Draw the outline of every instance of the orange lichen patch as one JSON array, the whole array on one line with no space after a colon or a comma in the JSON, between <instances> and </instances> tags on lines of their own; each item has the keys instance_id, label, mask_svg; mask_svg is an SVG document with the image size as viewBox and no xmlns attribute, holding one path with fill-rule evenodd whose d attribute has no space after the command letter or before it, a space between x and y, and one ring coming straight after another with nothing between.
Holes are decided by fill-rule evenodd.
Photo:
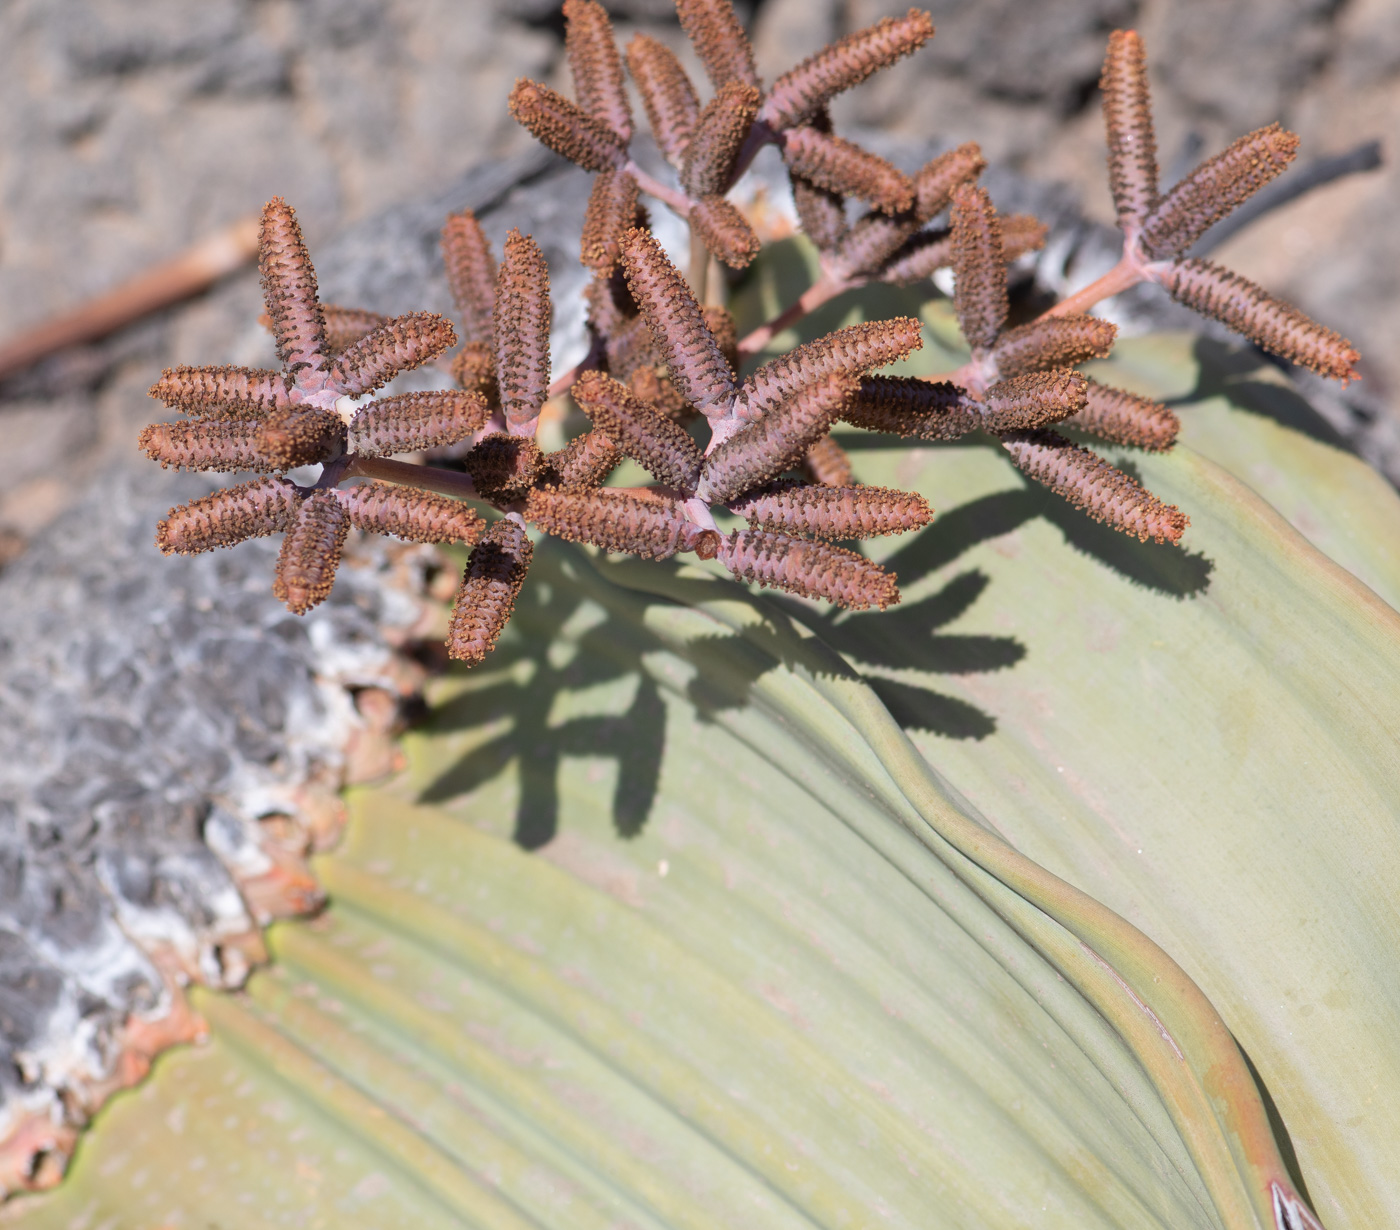
<instances>
[{"instance_id":1,"label":"orange lichen patch","mask_svg":"<svg viewBox=\"0 0 1400 1230\"><path fill-rule=\"evenodd\" d=\"M256 966L264 964L271 958L261 931L255 928L221 938L216 950L226 985L238 986L244 982L249 971Z\"/></svg>"},{"instance_id":2,"label":"orange lichen patch","mask_svg":"<svg viewBox=\"0 0 1400 1230\"><path fill-rule=\"evenodd\" d=\"M172 1046L203 1041L209 1030L204 1019L191 1008L185 995L166 970L162 970L166 985L168 1010L159 1015L147 1016L132 1013L118 1032L116 1041L121 1054L112 1077L91 1087L95 1097L94 1110L113 1093L136 1084L146 1076L156 1055Z\"/></svg>"},{"instance_id":3,"label":"orange lichen patch","mask_svg":"<svg viewBox=\"0 0 1400 1230\"><path fill-rule=\"evenodd\" d=\"M8 1135L0 1141L0 1195L25 1191L38 1191L52 1188L60 1181L78 1137L78 1128L65 1123L56 1123L46 1108L36 1112L22 1112L16 1119Z\"/></svg>"},{"instance_id":4,"label":"orange lichen patch","mask_svg":"<svg viewBox=\"0 0 1400 1230\"><path fill-rule=\"evenodd\" d=\"M341 783L338 777L332 781L327 773L323 780L312 780L295 789L289 797L301 843L292 843L300 850L320 853L337 845L348 821L348 810L339 789Z\"/></svg>"},{"instance_id":5,"label":"orange lichen patch","mask_svg":"<svg viewBox=\"0 0 1400 1230\"><path fill-rule=\"evenodd\" d=\"M396 739L404 730L403 711L399 697L382 688L366 688L356 694L354 704L362 722L351 734L345 749L344 781L347 786L377 781L401 770L407 761Z\"/></svg>"},{"instance_id":6,"label":"orange lichen patch","mask_svg":"<svg viewBox=\"0 0 1400 1230\"><path fill-rule=\"evenodd\" d=\"M276 843L264 843L263 851L271 864L264 870L251 876L238 878L237 883L246 906L256 921L264 926L277 919L297 917L313 913L324 905L325 895L302 854Z\"/></svg>"},{"instance_id":7,"label":"orange lichen patch","mask_svg":"<svg viewBox=\"0 0 1400 1230\"><path fill-rule=\"evenodd\" d=\"M148 1014L131 1013L112 1035L111 1052L115 1057L111 1070L100 1075L79 1071L65 1092L67 1121L57 1122L60 1112L58 1105L46 1105L20 1111L0 1145L0 1198L13 1192L46 1190L56 1185L64 1175L79 1133L74 1121L90 1118L115 1092L134 1086L146 1076L155 1057L172 1046L202 1041L209 1033L205 1020L193 1011L181 987L184 978L179 959L169 951L157 948L148 953L163 979L164 995L160 1011Z\"/></svg>"}]
</instances>

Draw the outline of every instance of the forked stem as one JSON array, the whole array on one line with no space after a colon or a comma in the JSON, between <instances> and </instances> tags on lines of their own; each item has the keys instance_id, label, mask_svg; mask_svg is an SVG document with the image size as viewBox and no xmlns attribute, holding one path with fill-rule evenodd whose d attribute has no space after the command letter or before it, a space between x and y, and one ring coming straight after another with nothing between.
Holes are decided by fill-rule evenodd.
<instances>
[{"instance_id":1,"label":"forked stem","mask_svg":"<svg viewBox=\"0 0 1400 1230\"><path fill-rule=\"evenodd\" d=\"M621 169L635 180L640 190L664 203L683 219L688 219L694 203L684 192L666 185L646 172L633 160L629 158Z\"/></svg>"},{"instance_id":2,"label":"forked stem","mask_svg":"<svg viewBox=\"0 0 1400 1230\"><path fill-rule=\"evenodd\" d=\"M842 279L824 273L793 303L768 322L749 333L738 344L737 350L742 359L761 352L775 336L836 296L863 284L865 279Z\"/></svg>"},{"instance_id":3,"label":"forked stem","mask_svg":"<svg viewBox=\"0 0 1400 1230\"><path fill-rule=\"evenodd\" d=\"M1121 293L1140 283L1150 279L1141 264L1131 256L1129 248L1126 244L1124 254L1113 268L1102 276L1056 304L1042 314L1041 319L1087 312L1101 301Z\"/></svg>"},{"instance_id":4,"label":"forked stem","mask_svg":"<svg viewBox=\"0 0 1400 1230\"><path fill-rule=\"evenodd\" d=\"M339 482L356 476L412 486L459 498L480 499L468 474L386 458L352 455L344 459L346 464L339 476Z\"/></svg>"},{"instance_id":5,"label":"forked stem","mask_svg":"<svg viewBox=\"0 0 1400 1230\"><path fill-rule=\"evenodd\" d=\"M697 303L706 304L709 286L710 253L693 222L689 225L689 255L687 279L690 284L692 293Z\"/></svg>"}]
</instances>

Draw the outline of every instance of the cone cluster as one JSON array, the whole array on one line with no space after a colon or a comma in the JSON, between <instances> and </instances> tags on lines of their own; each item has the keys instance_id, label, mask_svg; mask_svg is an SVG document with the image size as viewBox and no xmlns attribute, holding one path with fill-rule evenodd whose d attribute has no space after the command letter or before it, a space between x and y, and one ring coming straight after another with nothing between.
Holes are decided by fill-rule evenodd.
<instances>
[{"instance_id":1,"label":"cone cluster","mask_svg":"<svg viewBox=\"0 0 1400 1230\"><path fill-rule=\"evenodd\" d=\"M1110 184L1126 242L1146 263L1144 272L1181 303L1228 326L1271 353L1345 383L1358 377L1354 366L1360 357L1349 341L1244 278L1209 261L1191 258L1190 250L1207 231L1284 171L1296 156L1300 138L1274 123L1238 138L1221 153L1201 163L1163 195L1159 191L1145 52L1140 37L1133 31L1117 31L1111 36L1101 79L1109 152Z\"/></svg>"},{"instance_id":2,"label":"cone cluster","mask_svg":"<svg viewBox=\"0 0 1400 1230\"><path fill-rule=\"evenodd\" d=\"M472 546L451 620L448 653L470 664L484 660L506 626L534 554L528 530L654 560L690 551L751 582L860 610L898 602L896 577L841 542L922 529L934 513L919 494L855 484L849 459L830 432L837 424L923 442L989 435L1025 476L1122 533L1177 544L1189 520L1079 440L1158 451L1171 448L1181 424L1165 405L1091 380L1075 368L1109 353L1117 330L1105 320L1064 310L1012 325L1008 266L1045 242L1046 227L1028 215L1001 216L979 180L986 161L974 142L943 152L910 175L832 131L830 101L922 46L935 34L929 16L916 8L845 36L763 87L731 0L677 0L678 15L709 81L702 92L666 45L638 34L620 54L605 9L593 0L564 0L565 44L574 98L529 79L516 82L509 109L543 143L595 174L581 241L592 350L564 382L590 426L552 454L540 451L534 431L551 390L549 269L534 238L512 229L498 254L470 210L448 217L440 241L459 326L428 312L397 317L320 303L315 272L293 212L280 198L265 207L260 260L267 314L281 369L171 368L151 392L184 417L145 428L140 445L160 464L258 475L173 509L156 531L163 552L202 551L273 533L284 534L273 590L298 614L326 599L351 528L427 543L460 542ZM1207 229L1286 168L1298 139L1274 125L1247 135L1160 194L1144 50L1134 32L1112 35L1102 77L1110 185L1131 260L1175 297L1293 360L1344 380L1355 375L1350 344L1240 277L1189 253ZM920 322L904 316L841 327L741 375L739 338L729 311L699 296L650 232L644 192L682 215L702 248L735 270L750 264L761 247L753 226L727 194L761 145L777 146L787 167L799 222L834 282L910 284L951 269L954 308L972 358L941 381L880 373L922 346ZM662 186L633 163L629 75L675 184ZM457 388L362 399L408 369L442 358ZM623 489L605 485L625 458L649 473L653 486ZM456 474L385 461L405 452L451 458ZM321 479L300 485L287 472L319 463ZM720 510L744 524L726 535L713 519Z\"/></svg>"}]
</instances>

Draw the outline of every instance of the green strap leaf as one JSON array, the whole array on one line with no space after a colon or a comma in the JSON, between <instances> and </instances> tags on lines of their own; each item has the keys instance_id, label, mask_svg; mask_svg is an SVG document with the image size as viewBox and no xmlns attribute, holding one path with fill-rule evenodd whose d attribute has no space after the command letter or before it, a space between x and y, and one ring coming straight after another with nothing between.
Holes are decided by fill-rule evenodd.
<instances>
[{"instance_id":1,"label":"green strap leaf","mask_svg":"<svg viewBox=\"0 0 1400 1230\"><path fill-rule=\"evenodd\" d=\"M1299 1186L1332 1230L1400 1221L1392 1171L1400 1140L1400 996L1394 972L1400 842L1400 633L1396 498L1354 459L1259 414L1283 394L1257 373L1211 374L1186 342L1125 343L1107 379L1160 396L1208 394L1181 409L1186 444L1165 457L1130 457L1149 486L1193 517L1180 550L1112 537L1026 483L988 446L893 449L870 437L854 456L861 481L918 488L942 514L920 535L868 544L898 571L906 601L888 614L831 613L791 599L752 596L705 566L614 561L571 548L541 547L516 616L491 663L438 685L432 723L406 740L410 770L387 788L356 793L345 847L318 864L333 905L320 919L273 930L274 964L240 997L197 996L212 1041L162 1058L151 1081L104 1110L61 1189L0 1210L25 1225L647 1226L1277 1226L1276 1194Z\"/></svg>"}]
</instances>

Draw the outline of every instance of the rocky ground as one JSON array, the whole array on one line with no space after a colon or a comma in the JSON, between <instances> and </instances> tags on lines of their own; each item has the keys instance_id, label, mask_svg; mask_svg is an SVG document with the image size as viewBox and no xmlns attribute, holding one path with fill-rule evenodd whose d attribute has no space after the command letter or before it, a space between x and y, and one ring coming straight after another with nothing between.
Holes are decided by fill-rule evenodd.
<instances>
[{"instance_id":1,"label":"rocky ground","mask_svg":"<svg viewBox=\"0 0 1400 1230\"><path fill-rule=\"evenodd\" d=\"M154 525L170 506L213 488L217 478L159 469L130 450L104 460L98 446L85 461L93 475L71 485L71 506L33 534L0 576L0 1059L0 1196L57 1182L81 1127L111 1093L143 1077L155 1052L202 1032L182 992L190 982L235 989L266 954L260 930L270 920L316 909L322 897L305 857L335 842L343 820L340 787L381 777L399 763L394 738L421 705L419 685L443 655L444 607L458 582L434 549L354 534L330 599L303 620L290 615L270 592L276 540L250 540L229 551L163 559L154 546ZM580 241L573 203L588 184L584 173L535 152L472 172L438 196L382 213L322 246L327 294L351 302L448 307L434 239L449 209L474 208L497 237L517 221L540 237L549 260L562 266ZM228 353L271 363L267 337L255 324L257 286L234 281L211 292L197 314L213 337L225 321ZM573 345L582 339L582 321L575 312Z\"/></svg>"},{"instance_id":2,"label":"rocky ground","mask_svg":"<svg viewBox=\"0 0 1400 1230\"><path fill-rule=\"evenodd\" d=\"M517 155L532 144L505 114L504 97L517 74L566 81L555 0L62 0L9 0L0 7L0 338L121 281L281 194L298 207L312 246L394 204L433 197L483 158ZM939 32L928 48L840 101L837 124L883 128L911 142L978 140L996 165L1069 188L1090 221L1109 219L1095 83L1107 30L1132 22L1148 39L1164 168L1168 175L1248 129L1278 118L1303 134L1303 163L1400 130L1400 0L943 0L929 0ZM0 555L10 555L63 508L104 457L126 451L149 411L144 391L165 363L227 361L247 341L252 317L229 318L200 302L129 329L103 344L70 352L0 387L7 468L0 504ZM1365 378L1348 400L1359 433L1393 410L1400 387L1400 236L1390 206L1400 195L1400 167L1387 148L1388 165L1311 192L1229 240L1217 256L1352 337L1363 351ZM829 38L905 8L904 0L759 0L750 15L762 73L769 79ZM621 36L640 27L683 46L668 0L615 0ZM236 280L249 312L255 303L251 271Z\"/></svg>"}]
</instances>

